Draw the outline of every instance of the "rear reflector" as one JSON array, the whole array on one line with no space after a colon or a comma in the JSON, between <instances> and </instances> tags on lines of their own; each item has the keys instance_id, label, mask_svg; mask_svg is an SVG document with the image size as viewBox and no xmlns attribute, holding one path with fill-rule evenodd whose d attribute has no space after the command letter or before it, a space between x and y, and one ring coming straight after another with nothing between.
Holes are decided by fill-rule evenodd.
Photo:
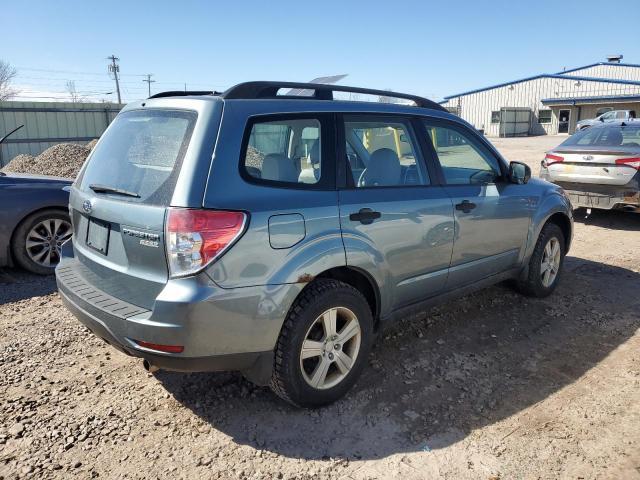
<instances>
[{"instance_id":1,"label":"rear reflector","mask_svg":"<svg viewBox=\"0 0 640 480\"><path fill-rule=\"evenodd\" d=\"M133 340L136 344L142 347L153 350L168 353L182 353L184 350L184 346L176 345L164 345L152 343L147 342L139 340Z\"/></svg>"},{"instance_id":2,"label":"rear reflector","mask_svg":"<svg viewBox=\"0 0 640 480\"><path fill-rule=\"evenodd\" d=\"M550 154L546 154L545 158L543 161L543 167L547 167L553 164L562 162L564 161L564 157L556 155Z\"/></svg>"},{"instance_id":3,"label":"rear reflector","mask_svg":"<svg viewBox=\"0 0 640 480\"><path fill-rule=\"evenodd\" d=\"M177 208L169 208L166 231L167 255L170 273L172 277L179 277L194 274L217 258L239 238L244 231L247 216L244 212Z\"/></svg>"},{"instance_id":4,"label":"rear reflector","mask_svg":"<svg viewBox=\"0 0 640 480\"><path fill-rule=\"evenodd\" d=\"M617 159L616 162L617 165L627 166L633 168L637 170L640 170L640 157L635 157L631 158L627 158Z\"/></svg>"}]
</instances>

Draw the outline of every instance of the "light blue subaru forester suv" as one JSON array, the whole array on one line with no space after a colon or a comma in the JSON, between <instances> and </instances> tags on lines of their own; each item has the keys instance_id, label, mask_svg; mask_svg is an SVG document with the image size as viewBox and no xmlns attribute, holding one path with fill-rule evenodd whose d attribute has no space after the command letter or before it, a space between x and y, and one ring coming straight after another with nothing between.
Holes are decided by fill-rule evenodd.
<instances>
[{"instance_id":1,"label":"light blue subaru forester suv","mask_svg":"<svg viewBox=\"0 0 640 480\"><path fill-rule=\"evenodd\" d=\"M557 285L572 236L573 223L570 202L560 187L530 177L530 169L520 162L507 163L493 147L469 125L430 100L405 94L349 87L283 82L248 82L222 92L166 92L127 106L102 136L70 191L70 208L74 240L65 244L56 274L59 291L67 306L88 328L120 351L143 359L146 368L185 371L238 370L256 384L269 385L282 398L298 406L313 407L333 402L348 391L363 369L375 335L386 323L416 310L507 279L514 279L523 293L540 297L549 295ZM407 104L337 100L346 93L398 98Z\"/></svg>"}]
</instances>

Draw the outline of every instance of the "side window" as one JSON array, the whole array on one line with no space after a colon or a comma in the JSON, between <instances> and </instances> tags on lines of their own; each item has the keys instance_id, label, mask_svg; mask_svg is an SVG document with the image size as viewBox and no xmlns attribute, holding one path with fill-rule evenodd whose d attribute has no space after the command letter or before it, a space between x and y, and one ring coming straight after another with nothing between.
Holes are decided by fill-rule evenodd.
<instances>
[{"instance_id":1,"label":"side window","mask_svg":"<svg viewBox=\"0 0 640 480\"><path fill-rule=\"evenodd\" d=\"M552 110L539 110L538 115L538 123L541 124L547 124L551 123L552 119Z\"/></svg>"},{"instance_id":2,"label":"side window","mask_svg":"<svg viewBox=\"0 0 640 480\"><path fill-rule=\"evenodd\" d=\"M626 119L627 113L626 111L617 111L616 114L616 119L622 119L622 120Z\"/></svg>"},{"instance_id":3,"label":"side window","mask_svg":"<svg viewBox=\"0 0 640 480\"><path fill-rule=\"evenodd\" d=\"M315 184L321 179L321 125L317 119L289 119L253 123L250 131L245 154L241 164L245 172L253 178L263 180L290 183Z\"/></svg>"},{"instance_id":4,"label":"side window","mask_svg":"<svg viewBox=\"0 0 640 480\"><path fill-rule=\"evenodd\" d=\"M429 185L428 175L422 163L417 160L416 155L417 150L409 121L401 119L379 118L368 116L345 116L344 125L345 129L346 153L354 185L359 188L422 185Z\"/></svg>"},{"instance_id":5,"label":"side window","mask_svg":"<svg viewBox=\"0 0 640 480\"><path fill-rule=\"evenodd\" d=\"M497 159L475 146L469 137L469 133L446 127L438 126L432 126L427 124L428 140L432 143L443 171L447 184L456 185L481 184L492 183L502 174Z\"/></svg>"},{"instance_id":6,"label":"side window","mask_svg":"<svg viewBox=\"0 0 640 480\"><path fill-rule=\"evenodd\" d=\"M605 113L613 110L613 107L601 107L603 108L599 108L596 112L596 115L594 116L598 117L603 114Z\"/></svg>"},{"instance_id":7,"label":"side window","mask_svg":"<svg viewBox=\"0 0 640 480\"><path fill-rule=\"evenodd\" d=\"M602 116L602 119L605 120L611 120L615 118L616 111L610 111Z\"/></svg>"}]
</instances>

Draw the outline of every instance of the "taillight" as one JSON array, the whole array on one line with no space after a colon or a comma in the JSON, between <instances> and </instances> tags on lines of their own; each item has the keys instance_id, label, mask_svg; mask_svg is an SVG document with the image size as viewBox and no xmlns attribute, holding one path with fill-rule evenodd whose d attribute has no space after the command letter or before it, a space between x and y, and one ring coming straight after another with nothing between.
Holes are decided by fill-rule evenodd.
<instances>
[{"instance_id":1,"label":"taillight","mask_svg":"<svg viewBox=\"0 0 640 480\"><path fill-rule=\"evenodd\" d=\"M247 217L243 212L178 208L169 208L166 226L166 235L167 253L170 275L175 278L195 273L217 258L237 240L243 233Z\"/></svg>"},{"instance_id":2,"label":"taillight","mask_svg":"<svg viewBox=\"0 0 640 480\"><path fill-rule=\"evenodd\" d=\"M546 167L556 163L560 163L564 161L564 157L556 155L550 154L546 154L544 159L543 162L543 166Z\"/></svg>"},{"instance_id":3,"label":"taillight","mask_svg":"<svg viewBox=\"0 0 640 480\"><path fill-rule=\"evenodd\" d=\"M634 157L632 158L627 158L617 159L615 163L618 165L628 166L637 170L640 170L640 157Z\"/></svg>"}]
</instances>

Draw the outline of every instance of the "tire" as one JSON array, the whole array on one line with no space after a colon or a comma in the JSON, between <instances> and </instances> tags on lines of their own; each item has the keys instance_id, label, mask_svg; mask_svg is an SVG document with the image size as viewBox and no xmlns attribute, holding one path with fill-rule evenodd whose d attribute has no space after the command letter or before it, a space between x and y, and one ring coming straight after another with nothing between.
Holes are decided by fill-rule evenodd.
<instances>
[{"instance_id":1,"label":"tire","mask_svg":"<svg viewBox=\"0 0 640 480\"><path fill-rule=\"evenodd\" d=\"M284 400L298 407L313 408L329 404L344 396L356 381L365 365L371 346L373 327L372 311L362 293L348 284L333 279L319 279L310 284L295 301L286 318L275 348L274 365L270 384L273 391ZM326 332L326 324L334 324L333 335L329 336ZM358 326L359 332L349 336Z\"/></svg>"},{"instance_id":2,"label":"tire","mask_svg":"<svg viewBox=\"0 0 640 480\"><path fill-rule=\"evenodd\" d=\"M18 226L13 235L11 245L14 261L22 268L35 274L44 275L53 274L56 266L60 259L60 245L71 237L72 231L69 217L64 211L56 209L47 209L34 213L25 218ZM56 234L59 238L56 241Z\"/></svg>"},{"instance_id":3,"label":"tire","mask_svg":"<svg viewBox=\"0 0 640 480\"><path fill-rule=\"evenodd\" d=\"M548 296L555 290L560 280L565 254L566 245L564 235L559 226L553 223L546 223L539 236L528 266L527 277L519 282L518 281L518 288L524 295L541 298ZM550 270L543 267L543 262L548 258L548 254L554 251L555 244L557 245L559 257L556 261L555 275L551 279L551 271L548 277L544 274ZM552 250L545 252L548 246ZM554 254L551 259L556 259Z\"/></svg>"}]
</instances>

